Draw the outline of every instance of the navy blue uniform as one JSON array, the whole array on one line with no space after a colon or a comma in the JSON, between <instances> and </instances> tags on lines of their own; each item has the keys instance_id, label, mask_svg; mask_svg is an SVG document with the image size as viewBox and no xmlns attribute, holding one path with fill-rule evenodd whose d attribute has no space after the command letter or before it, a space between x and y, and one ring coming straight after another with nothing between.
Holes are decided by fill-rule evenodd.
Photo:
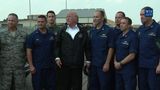
<instances>
[{"instance_id":1,"label":"navy blue uniform","mask_svg":"<svg viewBox=\"0 0 160 90\"><path fill-rule=\"evenodd\" d=\"M132 61L122 66L123 67L119 70L116 70L116 90L136 90L136 60L132 60ZM129 55L129 53L135 53L136 55L138 48L138 40L137 35L134 31L130 30L124 35L123 34L123 33L118 36L116 43L116 61L119 62L121 61Z\"/></svg>"},{"instance_id":2,"label":"navy blue uniform","mask_svg":"<svg viewBox=\"0 0 160 90\"><path fill-rule=\"evenodd\" d=\"M89 84L90 82L89 88L90 86L90 90L112 90L109 88L111 88L110 84L111 80L111 75L110 70L107 72L103 72L103 66L106 61L107 57L108 51L109 48L113 48L114 47L112 30L109 26L105 25L104 25L98 30L95 28L94 28L90 31L91 45L91 49L92 53L91 63L90 80Z\"/></svg>"},{"instance_id":3,"label":"navy blue uniform","mask_svg":"<svg viewBox=\"0 0 160 90\"><path fill-rule=\"evenodd\" d=\"M114 27L113 30L113 32L115 40L116 41L118 37L122 32L120 29L121 28L118 28Z\"/></svg>"},{"instance_id":4,"label":"navy blue uniform","mask_svg":"<svg viewBox=\"0 0 160 90\"><path fill-rule=\"evenodd\" d=\"M156 43L156 39L159 38L160 38L160 25L154 21L150 26L146 26L142 25L138 30L139 38L139 86L140 90L160 90L160 88L158 84L160 84L160 75L157 75L156 72L156 68L159 62L159 59L160 51L157 46Z\"/></svg>"},{"instance_id":5,"label":"navy blue uniform","mask_svg":"<svg viewBox=\"0 0 160 90\"><path fill-rule=\"evenodd\" d=\"M48 30L47 29L47 33L43 34L37 29L37 30L32 33L29 37L27 41L27 48L33 49L32 50L32 58L33 64L36 69L36 73L32 75L32 79L33 85L34 90L42 90L44 88L46 90L56 90L54 89L55 87L55 69L54 65L55 63L53 62L55 57L54 56L54 42L55 38L53 33Z\"/></svg>"}]
</instances>

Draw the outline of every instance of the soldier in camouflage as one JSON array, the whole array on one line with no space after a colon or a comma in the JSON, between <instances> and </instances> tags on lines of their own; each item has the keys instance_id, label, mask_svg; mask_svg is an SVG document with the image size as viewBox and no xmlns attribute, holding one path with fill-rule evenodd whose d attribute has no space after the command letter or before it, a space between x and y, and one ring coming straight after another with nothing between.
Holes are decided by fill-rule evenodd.
<instances>
[{"instance_id":1,"label":"soldier in camouflage","mask_svg":"<svg viewBox=\"0 0 160 90\"><path fill-rule=\"evenodd\" d=\"M54 33L55 37L55 40L57 40L57 34L59 33L60 29L61 28L56 25L56 15L54 11L50 10L49 10L46 15L47 17L47 28ZM60 85L60 80L59 82L60 77L59 73L61 72L59 72L60 70L58 66L56 66L56 89L57 90L59 89L57 87L61 87L57 85Z\"/></svg>"},{"instance_id":2,"label":"soldier in camouflage","mask_svg":"<svg viewBox=\"0 0 160 90\"><path fill-rule=\"evenodd\" d=\"M24 90L25 84L25 73L24 66L26 62L25 57L25 42L27 34L27 33L22 30L17 29L18 21L18 16L16 14L12 13L8 15L7 24L7 29L1 32L0 33L0 72L1 70L0 77L0 90L10 90L11 87L14 81L14 89L17 90Z\"/></svg>"},{"instance_id":3,"label":"soldier in camouflage","mask_svg":"<svg viewBox=\"0 0 160 90\"><path fill-rule=\"evenodd\" d=\"M56 25L56 16L54 11L50 10L49 12L48 10L46 17L47 15L47 28L53 32L56 37L57 37L58 32L59 34L60 28L60 27Z\"/></svg>"}]
</instances>

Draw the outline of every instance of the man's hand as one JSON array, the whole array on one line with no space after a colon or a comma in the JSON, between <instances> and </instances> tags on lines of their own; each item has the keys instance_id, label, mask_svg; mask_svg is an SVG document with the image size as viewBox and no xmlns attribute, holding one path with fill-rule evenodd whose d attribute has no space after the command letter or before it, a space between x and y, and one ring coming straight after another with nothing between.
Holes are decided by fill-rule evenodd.
<instances>
[{"instance_id":1,"label":"man's hand","mask_svg":"<svg viewBox=\"0 0 160 90\"><path fill-rule=\"evenodd\" d=\"M160 64L159 64L156 69L156 74L160 74Z\"/></svg>"},{"instance_id":2,"label":"man's hand","mask_svg":"<svg viewBox=\"0 0 160 90\"><path fill-rule=\"evenodd\" d=\"M84 67L87 67L85 68L87 73L89 73L90 65L90 63L86 63Z\"/></svg>"},{"instance_id":3,"label":"man's hand","mask_svg":"<svg viewBox=\"0 0 160 90\"><path fill-rule=\"evenodd\" d=\"M109 63L105 63L103 66L103 71L105 72L109 71L110 67Z\"/></svg>"},{"instance_id":4,"label":"man's hand","mask_svg":"<svg viewBox=\"0 0 160 90\"><path fill-rule=\"evenodd\" d=\"M59 59L61 58L56 58L55 60L58 67L61 68L62 64L61 60Z\"/></svg>"},{"instance_id":5,"label":"man's hand","mask_svg":"<svg viewBox=\"0 0 160 90\"><path fill-rule=\"evenodd\" d=\"M30 69L31 74L35 74L36 72L36 70L34 66L33 65L29 67Z\"/></svg>"},{"instance_id":6,"label":"man's hand","mask_svg":"<svg viewBox=\"0 0 160 90\"><path fill-rule=\"evenodd\" d=\"M120 70L122 67L120 62L114 61L114 66L116 70Z\"/></svg>"}]
</instances>

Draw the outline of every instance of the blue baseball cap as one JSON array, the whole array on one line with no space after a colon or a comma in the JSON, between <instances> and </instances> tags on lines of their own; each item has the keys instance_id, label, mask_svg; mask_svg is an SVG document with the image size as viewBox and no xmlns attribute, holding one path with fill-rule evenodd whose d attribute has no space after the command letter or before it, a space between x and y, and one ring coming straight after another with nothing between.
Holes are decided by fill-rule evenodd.
<instances>
[{"instance_id":1,"label":"blue baseball cap","mask_svg":"<svg viewBox=\"0 0 160 90\"><path fill-rule=\"evenodd\" d=\"M145 7L143 8L145 17L153 17L153 9L150 7Z\"/></svg>"}]
</instances>

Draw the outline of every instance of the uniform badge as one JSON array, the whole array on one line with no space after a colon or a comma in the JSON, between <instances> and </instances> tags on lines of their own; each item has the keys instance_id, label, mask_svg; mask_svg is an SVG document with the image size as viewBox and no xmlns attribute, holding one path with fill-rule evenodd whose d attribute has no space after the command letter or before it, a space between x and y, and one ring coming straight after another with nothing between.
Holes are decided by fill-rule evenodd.
<instances>
[{"instance_id":1,"label":"uniform badge","mask_svg":"<svg viewBox=\"0 0 160 90\"><path fill-rule=\"evenodd\" d=\"M50 40L54 40L54 37L52 36L48 39Z\"/></svg>"},{"instance_id":2,"label":"uniform badge","mask_svg":"<svg viewBox=\"0 0 160 90\"><path fill-rule=\"evenodd\" d=\"M78 37L81 38L84 36L81 34L80 33Z\"/></svg>"},{"instance_id":3,"label":"uniform badge","mask_svg":"<svg viewBox=\"0 0 160 90\"><path fill-rule=\"evenodd\" d=\"M37 41L39 41L38 37L36 40Z\"/></svg>"},{"instance_id":4,"label":"uniform badge","mask_svg":"<svg viewBox=\"0 0 160 90\"><path fill-rule=\"evenodd\" d=\"M58 33L56 32L54 33L55 37Z\"/></svg>"},{"instance_id":5,"label":"uniform badge","mask_svg":"<svg viewBox=\"0 0 160 90\"><path fill-rule=\"evenodd\" d=\"M140 34L142 33L138 32L138 36L140 36Z\"/></svg>"},{"instance_id":6,"label":"uniform badge","mask_svg":"<svg viewBox=\"0 0 160 90\"><path fill-rule=\"evenodd\" d=\"M124 45L128 45L130 44L126 41L123 41L122 44Z\"/></svg>"},{"instance_id":7,"label":"uniform badge","mask_svg":"<svg viewBox=\"0 0 160 90\"><path fill-rule=\"evenodd\" d=\"M151 36L155 36L157 35L153 32L152 32L147 35Z\"/></svg>"},{"instance_id":8,"label":"uniform badge","mask_svg":"<svg viewBox=\"0 0 160 90\"><path fill-rule=\"evenodd\" d=\"M107 35L105 34L101 34L100 37L105 37L106 39Z\"/></svg>"}]
</instances>

